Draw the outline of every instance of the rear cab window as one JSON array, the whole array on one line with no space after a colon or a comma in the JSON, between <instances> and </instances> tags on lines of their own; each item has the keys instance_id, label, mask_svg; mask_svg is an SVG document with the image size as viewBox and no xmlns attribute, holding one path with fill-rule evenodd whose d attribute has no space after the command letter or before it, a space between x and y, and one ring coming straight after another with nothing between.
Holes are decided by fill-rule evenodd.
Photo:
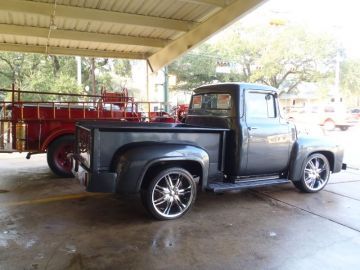
<instances>
[{"instance_id":1,"label":"rear cab window","mask_svg":"<svg viewBox=\"0 0 360 270\"><path fill-rule=\"evenodd\" d=\"M197 115L208 115L227 116L231 116L232 103L232 99L230 94L226 93L207 93L205 94L197 94L193 96L190 106L189 113Z\"/></svg>"}]
</instances>

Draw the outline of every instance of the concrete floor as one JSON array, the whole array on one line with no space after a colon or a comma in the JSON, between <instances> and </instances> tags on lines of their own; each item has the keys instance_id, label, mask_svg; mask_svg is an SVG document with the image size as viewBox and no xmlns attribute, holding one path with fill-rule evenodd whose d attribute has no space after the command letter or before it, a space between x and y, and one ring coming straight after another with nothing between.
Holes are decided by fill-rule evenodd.
<instances>
[{"instance_id":1,"label":"concrete floor","mask_svg":"<svg viewBox=\"0 0 360 270\"><path fill-rule=\"evenodd\" d=\"M47 167L44 156L35 156L29 161L25 160L23 155L14 154L8 155L0 154L0 270L7 269L287 269L360 269L360 170L351 170L333 175L330 183L325 190L317 194L301 194L291 185L231 193L223 195L201 194L191 212L179 220L168 222L153 221L146 214L137 198L118 198L113 195L97 195L85 193L74 179L61 179L54 177Z\"/></svg>"}]
</instances>

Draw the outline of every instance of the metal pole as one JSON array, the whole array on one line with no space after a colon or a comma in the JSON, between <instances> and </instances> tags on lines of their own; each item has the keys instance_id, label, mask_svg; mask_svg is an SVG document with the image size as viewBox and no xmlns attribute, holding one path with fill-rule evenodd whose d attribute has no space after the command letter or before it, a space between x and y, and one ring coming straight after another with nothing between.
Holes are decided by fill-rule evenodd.
<instances>
[{"instance_id":1,"label":"metal pole","mask_svg":"<svg viewBox=\"0 0 360 270\"><path fill-rule=\"evenodd\" d=\"M336 57L336 61L335 76L335 92L336 100L339 96L339 94L340 86L339 88L340 82L340 54L338 50Z\"/></svg>"},{"instance_id":2,"label":"metal pole","mask_svg":"<svg viewBox=\"0 0 360 270\"><path fill-rule=\"evenodd\" d=\"M82 72L81 65L81 58L80 56L76 56L77 68L77 84L80 85L82 84L82 74L81 70Z\"/></svg>"},{"instance_id":3,"label":"metal pole","mask_svg":"<svg viewBox=\"0 0 360 270\"><path fill-rule=\"evenodd\" d=\"M4 115L4 119L0 119L0 149L3 150L5 145L5 126L3 120L5 120L5 113ZM6 106L4 101L3 107L4 106L5 107Z\"/></svg>"},{"instance_id":4,"label":"metal pole","mask_svg":"<svg viewBox=\"0 0 360 270\"><path fill-rule=\"evenodd\" d=\"M150 97L149 92L149 65L147 61L146 62L146 100L149 100L149 95Z\"/></svg>"},{"instance_id":5,"label":"metal pole","mask_svg":"<svg viewBox=\"0 0 360 270\"><path fill-rule=\"evenodd\" d=\"M96 95L96 88L95 71L95 58L91 58L91 77L92 87L92 91L93 95ZM95 105L96 100L95 97L93 100L93 101Z\"/></svg>"},{"instance_id":6,"label":"metal pole","mask_svg":"<svg viewBox=\"0 0 360 270\"><path fill-rule=\"evenodd\" d=\"M169 111L168 100L169 100L168 96L169 92L168 85L169 84L168 81L169 81L168 74L168 68L166 65L164 68L164 86L163 84L164 90L164 97L165 107L165 111L167 112Z\"/></svg>"}]
</instances>

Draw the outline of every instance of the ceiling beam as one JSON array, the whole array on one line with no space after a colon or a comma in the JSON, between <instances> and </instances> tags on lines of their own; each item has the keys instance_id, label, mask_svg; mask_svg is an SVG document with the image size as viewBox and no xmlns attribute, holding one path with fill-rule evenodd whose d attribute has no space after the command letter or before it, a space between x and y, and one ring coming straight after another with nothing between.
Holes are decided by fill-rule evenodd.
<instances>
[{"instance_id":1,"label":"ceiling beam","mask_svg":"<svg viewBox=\"0 0 360 270\"><path fill-rule=\"evenodd\" d=\"M205 5L209 5L218 7L222 7L226 6L226 4L224 0L181 0L179 1L185 2L199 4Z\"/></svg>"},{"instance_id":2,"label":"ceiling beam","mask_svg":"<svg viewBox=\"0 0 360 270\"><path fill-rule=\"evenodd\" d=\"M104 43L116 44L133 45L139 46L161 48L165 46L168 42L167 40L148 38L120 35L104 34L84 32L79 31L63 30L51 30L50 39L68 40L77 41L82 41ZM49 29L47 28L34 27L4 24L0 24L0 34L5 34L9 35L22 36L45 38L47 39L49 34Z\"/></svg>"},{"instance_id":3,"label":"ceiling beam","mask_svg":"<svg viewBox=\"0 0 360 270\"><path fill-rule=\"evenodd\" d=\"M125 13L80 7L62 5L58 4L56 6L55 18L58 17L76 19L81 20L112 23L117 24L121 24L166 29L183 32L187 32L197 24L193 22L178 20L149 16ZM0 10L47 16L51 16L54 11L54 4L33 1L13 0L0 0ZM211 0L207 1L213 2Z\"/></svg>"},{"instance_id":4,"label":"ceiling beam","mask_svg":"<svg viewBox=\"0 0 360 270\"><path fill-rule=\"evenodd\" d=\"M164 66L170 63L187 51L207 39L227 26L234 21L238 19L259 5L267 1L268 0L237 0L232 3L215 14L206 21L178 38L175 41L171 42L164 48L155 53L148 58L148 62L153 72L157 71Z\"/></svg>"},{"instance_id":5,"label":"ceiling beam","mask_svg":"<svg viewBox=\"0 0 360 270\"><path fill-rule=\"evenodd\" d=\"M46 46L41 45L27 45L7 43L0 43L0 51L13 51L27 53L35 53L55 55L69 55L89 57L117 58L138 59L144 59L146 58L145 54L141 53L120 52L114 51L104 51L98 50L78 49L57 47L51 47L51 46L46 49Z\"/></svg>"}]
</instances>

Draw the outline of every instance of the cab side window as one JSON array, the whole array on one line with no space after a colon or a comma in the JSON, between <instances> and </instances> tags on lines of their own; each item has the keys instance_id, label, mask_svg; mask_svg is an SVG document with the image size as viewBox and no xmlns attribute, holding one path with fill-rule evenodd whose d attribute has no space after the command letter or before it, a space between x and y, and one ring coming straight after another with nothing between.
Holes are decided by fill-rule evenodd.
<instances>
[{"instance_id":1,"label":"cab side window","mask_svg":"<svg viewBox=\"0 0 360 270\"><path fill-rule=\"evenodd\" d=\"M265 93L251 92L247 92L245 98L246 96L246 116L249 118L276 118L275 101L274 95Z\"/></svg>"}]
</instances>

